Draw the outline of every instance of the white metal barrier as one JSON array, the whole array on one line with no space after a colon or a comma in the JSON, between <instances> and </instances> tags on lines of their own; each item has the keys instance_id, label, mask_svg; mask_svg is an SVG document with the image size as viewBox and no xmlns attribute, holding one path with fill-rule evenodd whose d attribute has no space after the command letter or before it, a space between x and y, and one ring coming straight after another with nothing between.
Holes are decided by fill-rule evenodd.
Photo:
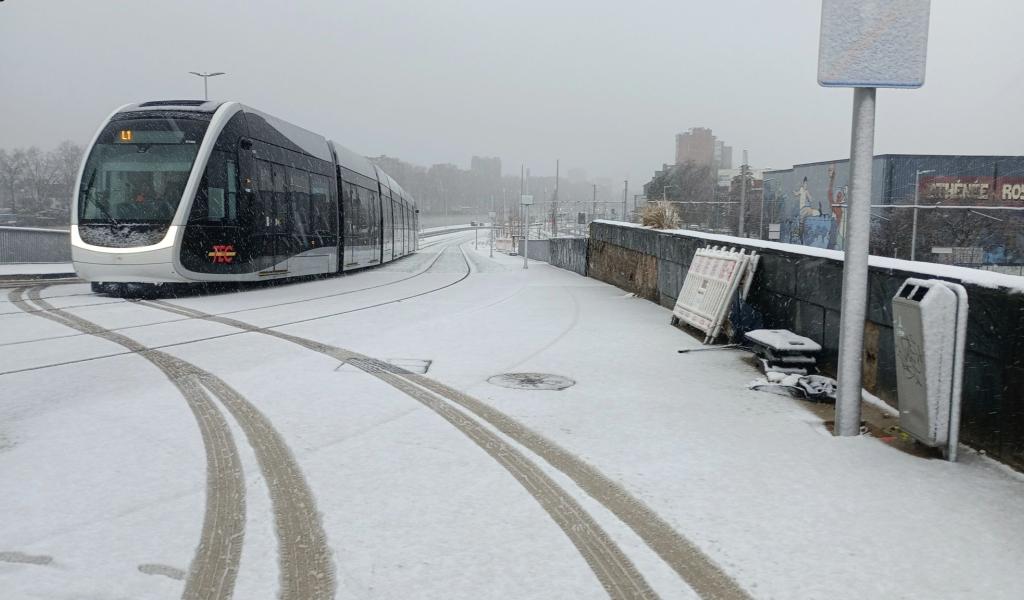
<instances>
[{"instance_id":1,"label":"white metal barrier","mask_svg":"<svg viewBox=\"0 0 1024 600\"><path fill-rule=\"evenodd\" d=\"M747 254L745 248L737 251L733 248L713 247L700 249L695 253L673 311L673 324L684 322L706 333L704 344L710 343L718 336L736 293L740 289L742 299L747 296L760 257L755 253Z\"/></svg>"}]
</instances>

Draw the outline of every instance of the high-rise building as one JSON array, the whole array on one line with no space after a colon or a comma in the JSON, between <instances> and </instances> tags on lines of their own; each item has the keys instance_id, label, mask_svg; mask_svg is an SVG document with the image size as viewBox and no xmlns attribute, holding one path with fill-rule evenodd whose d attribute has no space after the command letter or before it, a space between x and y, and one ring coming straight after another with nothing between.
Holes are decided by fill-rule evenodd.
<instances>
[{"instance_id":1,"label":"high-rise building","mask_svg":"<svg viewBox=\"0 0 1024 600\"><path fill-rule=\"evenodd\" d=\"M732 147L727 145L722 140L716 140L715 145L715 150L714 161L717 169L722 170L733 169L732 152Z\"/></svg>"},{"instance_id":2,"label":"high-rise building","mask_svg":"<svg viewBox=\"0 0 1024 600\"><path fill-rule=\"evenodd\" d=\"M693 163L700 166L713 166L715 155L715 138L710 128L695 127L684 133L676 134L676 164Z\"/></svg>"}]
</instances>

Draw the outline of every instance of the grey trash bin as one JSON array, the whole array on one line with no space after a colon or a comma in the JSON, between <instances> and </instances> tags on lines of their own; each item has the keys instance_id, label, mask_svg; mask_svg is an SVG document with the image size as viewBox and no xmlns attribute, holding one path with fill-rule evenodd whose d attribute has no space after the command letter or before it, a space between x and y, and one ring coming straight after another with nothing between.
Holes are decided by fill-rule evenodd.
<instances>
[{"instance_id":1,"label":"grey trash bin","mask_svg":"<svg viewBox=\"0 0 1024 600\"><path fill-rule=\"evenodd\" d=\"M944 456L955 462L959 427L964 345L967 319L967 294L963 286L939 280L906 279L892 301L900 428L928 446L943 448Z\"/></svg>"}]
</instances>

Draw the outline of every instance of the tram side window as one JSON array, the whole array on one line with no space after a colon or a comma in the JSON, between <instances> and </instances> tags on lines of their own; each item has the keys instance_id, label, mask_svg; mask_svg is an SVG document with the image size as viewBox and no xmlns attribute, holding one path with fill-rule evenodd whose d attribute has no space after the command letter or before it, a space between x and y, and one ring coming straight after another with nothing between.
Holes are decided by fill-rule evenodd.
<instances>
[{"instance_id":1,"label":"tram side window","mask_svg":"<svg viewBox=\"0 0 1024 600\"><path fill-rule=\"evenodd\" d=\"M310 215L310 184L308 174L304 171L288 167L288 201L291 208L294 235L305 239L309 233Z\"/></svg>"},{"instance_id":2,"label":"tram side window","mask_svg":"<svg viewBox=\"0 0 1024 600\"><path fill-rule=\"evenodd\" d=\"M258 225L262 227L270 227L274 218L273 189L273 185L272 168L270 163L263 161L256 161L257 179L257 188L259 192L260 202L261 207L257 214L258 221Z\"/></svg>"},{"instance_id":3,"label":"tram side window","mask_svg":"<svg viewBox=\"0 0 1024 600\"><path fill-rule=\"evenodd\" d=\"M290 217L291 217L287 204L287 185L285 171L285 167L271 162L273 181L273 195L275 210L273 218L271 220L271 225L277 228L277 232L287 232L291 231Z\"/></svg>"},{"instance_id":4,"label":"tram side window","mask_svg":"<svg viewBox=\"0 0 1024 600\"><path fill-rule=\"evenodd\" d=\"M334 232L334 209L329 192L330 186L330 180L326 177L319 175L311 174L310 178L311 194L310 193L312 220L311 232L320 236L331 236Z\"/></svg>"},{"instance_id":5,"label":"tram side window","mask_svg":"<svg viewBox=\"0 0 1024 600\"><path fill-rule=\"evenodd\" d=\"M211 155L189 216L189 222L204 222L216 224L235 224L237 220L237 201L238 175L236 161L223 151L214 151Z\"/></svg>"},{"instance_id":6,"label":"tram side window","mask_svg":"<svg viewBox=\"0 0 1024 600\"><path fill-rule=\"evenodd\" d=\"M403 223L401 207L397 202L393 202L392 204L395 232L394 236L399 250L401 249L401 238L403 226Z\"/></svg>"},{"instance_id":7,"label":"tram side window","mask_svg":"<svg viewBox=\"0 0 1024 600\"><path fill-rule=\"evenodd\" d=\"M355 185L348 182L343 182L343 201L344 231L346 239L346 245L354 245L359 228L360 198Z\"/></svg>"},{"instance_id":8,"label":"tram side window","mask_svg":"<svg viewBox=\"0 0 1024 600\"><path fill-rule=\"evenodd\" d=\"M226 160L226 174L227 178L226 185L226 203L225 218L230 221L235 221L237 217L238 183L238 172L236 160Z\"/></svg>"},{"instance_id":9,"label":"tram side window","mask_svg":"<svg viewBox=\"0 0 1024 600\"><path fill-rule=\"evenodd\" d=\"M359 197L358 229L357 234L361 245L369 244L372 224L371 218L371 214L373 199L373 193L368 189L360 187L357 190Z\"/></svg>"},{"instance_id":10,"label":"tram side window","mask_svg":"<svg viewBox=\"0 0 1024 600\"><path fill-rule=\"evenodd\" d=\"M375 191L371 191L372 197L370 208L370 243L375 246L380 244L381 234L381 205L379 193Z\"/></svg>"}]
</instances>

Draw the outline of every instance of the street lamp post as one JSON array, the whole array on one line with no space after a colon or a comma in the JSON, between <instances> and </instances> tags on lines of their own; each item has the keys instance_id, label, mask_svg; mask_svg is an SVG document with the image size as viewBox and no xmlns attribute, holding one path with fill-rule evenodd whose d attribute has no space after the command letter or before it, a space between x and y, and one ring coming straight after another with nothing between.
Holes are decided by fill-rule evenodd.
<instances>
[{"instance_id":1,"label":"street lamp post","mask_svg":"<svg viewBox=\"0 0 1024 600\"><path fill-rule=\"evenodd\" d=\"M918 218L919 196L920 175L935 172L934 170L917 170L915 176L914 204L912 220L912 234L910 258L912 261L916 260L916 248L917 228Z\"/></svg>"},{"instance_id":2,"label":"street lamp post","mask_svg":"<svg viewBox=\"0 0 1024 600\"><path fill-rule=\"evenodd\" d=\"M205 73L195 72L191 72L189 73L199 77L203 78L204 84L204 100L208 100L208 78L226 74L227 73L222 72Z\"/></svg>"}]
</instances>

